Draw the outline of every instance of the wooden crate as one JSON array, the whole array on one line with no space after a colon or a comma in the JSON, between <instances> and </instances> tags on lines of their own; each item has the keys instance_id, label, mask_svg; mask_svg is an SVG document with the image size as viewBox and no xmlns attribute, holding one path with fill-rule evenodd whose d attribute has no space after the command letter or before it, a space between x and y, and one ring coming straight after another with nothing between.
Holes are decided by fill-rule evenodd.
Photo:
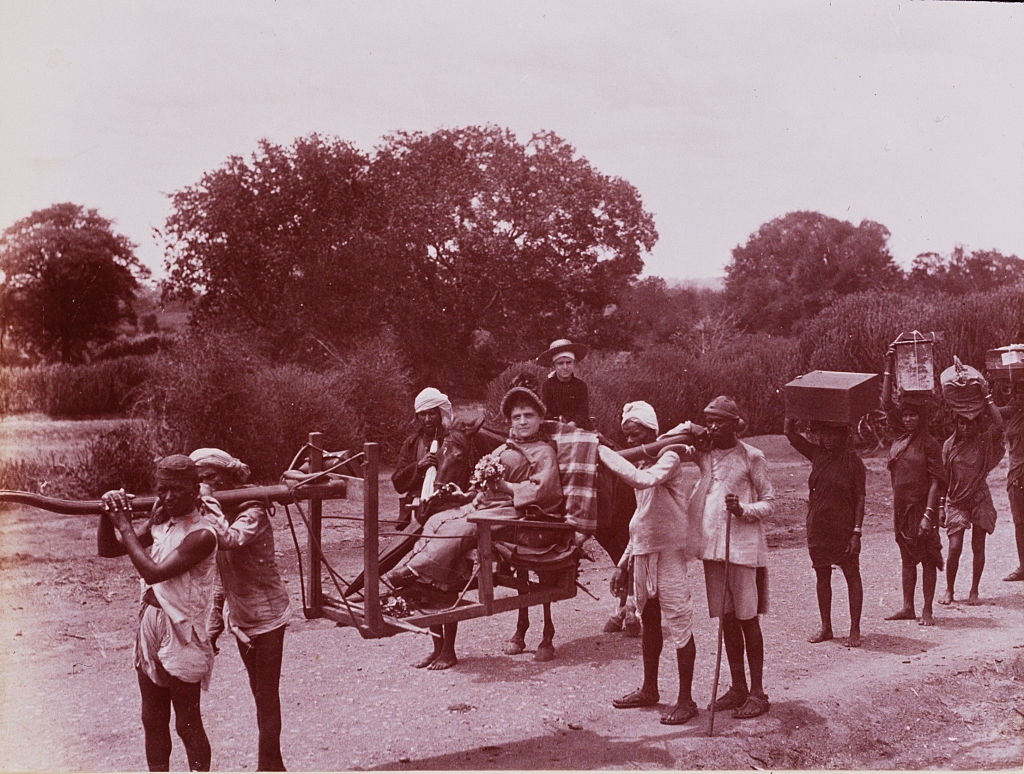
<instances>
[{"instance_id":1,"label":"wooden crate","mask_svg":"<svg viewBox=\"0 0 1024 774\"><path fill-rule=\"evenodd\" d=\"M985 362L990 379L999 379L1014 382L1024 382L1024 344L1012 344L987 351Z\"/></svg>"},{"instance_id":2,"label":"wooden crate","mask_svg":"<svg viewBox=\"0 0 1024 774\"><path fill-rule=\"evenodd\" d=\"M934 334L922 334L916 330L909 333L902 333L892 344L895 351L895 383L899 394L914 393L934 393L937 387L937 373L934 363Z\"/></svg>"},{"instance_id":3,"label":"wooden crate","mask_svg":"<svg viewBox=\"0 0 1024 774\"><path fill-rule=\"evenodd\" d=\"M791 418L808 421L818 421L854 425L860 417L879 406L881 383L881 376L877 374L827 371L812 371L793 380L785 385L786 416Z\"/></svg>"}]
</instances>

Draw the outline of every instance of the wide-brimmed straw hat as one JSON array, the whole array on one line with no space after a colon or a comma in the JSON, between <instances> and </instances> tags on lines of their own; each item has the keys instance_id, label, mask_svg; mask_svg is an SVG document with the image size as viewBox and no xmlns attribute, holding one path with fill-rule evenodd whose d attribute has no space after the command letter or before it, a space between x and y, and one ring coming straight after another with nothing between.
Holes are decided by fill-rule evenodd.
<instances>
[{"instance_id":1,"label":"wide-brimmed straw hat","mask_svg":"<svg viewBox=\"0 0 1024 774\"><path fill-rule=\"evenodd\" d=\"M563 354L570 354L578 361L583 359L589 351L586 345L575 343L568 339L559 339L552 342L549 348L537 358L538 362L549 364L553 362L556 357Z\"/></svg>"}]
</instances>

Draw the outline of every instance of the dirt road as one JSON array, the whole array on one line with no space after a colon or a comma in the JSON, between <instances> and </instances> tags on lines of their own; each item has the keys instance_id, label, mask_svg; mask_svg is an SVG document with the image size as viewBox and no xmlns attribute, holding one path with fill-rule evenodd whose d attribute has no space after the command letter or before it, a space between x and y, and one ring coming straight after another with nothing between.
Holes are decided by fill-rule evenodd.
<instances>
[{"instance_id":1,"label":"dirt road","mask_svg":"<svg viewBox=\"0 0 1024 774\"><path fill-rule=\"evenodd\" d=\"M768 454L781 504L771 530L772 612L762 620L766 644L766 686L773 708L761 718L741 722L719 712L710 738L707 711L686 727L662 727L657 718L674 696L675 660L662 658L662 708L613 710L609 700L640 684L640 640L600 633L612 605L606 589L612 566L606 555L583 566L581 580L600 600L582 594L555 606L557 658L548 663L501 655L501 644L515 626L512 613L468 622L460 628L459 665L444 672L418 670L409 665L430 647L425 637L410 633L383 640L362 640L355 630L303 618L296 557L283 511L276 520L279 555L297 611L286 637L283 685L285 763L293 770L405 769L927 769L1012 769L1023 765L1024 585L999 580L1016 565L1005 493L1005 461L989 479L1001 517L991 538L980 606L937 606L937 627L882 620L899 606L899 557L891 535L889 487L881 458L869 458L869 499L862 559L865 590L864 647L849 650L840 639L812 646L805 641L817 624L813 576L802 540L807 467L778 436L754 439ZM104 560L95 556L95 520L17 508L0 511L0 687L0 770L103 771L144 769L138 692L130 662L138 590L136 574L126 559ZM215 769L250 770L255 766L255 719L240 656L229 641L217 659L211 690L202 697ZM701 572L692 570L697 608L695 697L703 708L711 697L716 630L707 617ZM329 543L348 559L357 555L356 527L350 522L330 522ZM834 573L834 619L839 636L848 628L845 582ZM971 563L968 548L956 591L965 595ZM180 742L176 738L171 767L186 768ZM537 646L539 622L528 636L528 649ZM395 507L382 486L382 510Z\"/></svg>"}]
</instances>

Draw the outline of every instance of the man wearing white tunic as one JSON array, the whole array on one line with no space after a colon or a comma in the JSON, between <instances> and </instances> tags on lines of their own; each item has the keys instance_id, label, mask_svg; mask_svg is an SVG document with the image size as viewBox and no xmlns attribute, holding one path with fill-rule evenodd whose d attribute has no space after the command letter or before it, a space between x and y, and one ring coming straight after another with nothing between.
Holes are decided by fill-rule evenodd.
<instances>
[{"instance_id":1,"label":"man wearing white tunic","mask_svg":"<svg viewBox=\"0 0 1024 774\"><path fill-rule=\"evenodd\" d=\"M702 477L691 496L689 507L693 515L701 519L701 555L704 565L709 615L721 618L723 636L732 682L726 693L712 700L716 710L733 709L733 716L742 719L757 717L768 711L770 705L763 687L764 645L758 614L767 610L767 547L764 521L773 514L775 497L765 456L760 450L738 440L738 434L746 426L735 400L728 396L718 396L703 411L712 447L699 450L697 460ZM750 682L748 687L744 657L749 667ZM729 537L728 562L726 552L726 533Z\"/></svg>"},{"instance_id":2,"label":"man wearing white tunic","mask_svg":"<svg viewBox=\"0 0 1024 774\"><path fill-rule=\"evenodd\" d=\"M688 576L688 563L699 550L699 521L691 525L687 512L687 495L683 477L682 459L692 456L694 448L686 446L664 448L655 460L644 459L635 466L607 447L601 445L599 452L601 463L636 490L637 507L629 526L629 542L611 578L611 594L621 595L630 568L634 581L634 593L642 624L643 683L639 689L613 701L613 706L622 709L656 705L659 701L658 678L659 661L665 638L675 647L679 676L677 703L661 716L661 723L668 725L684 724L699 713L691 692L696 650L692 632L693 607ZM635 401L624 405L621 425L629 447L635 447L654 441L660 431L654 408L644 401Z\"/></svg>"},{"instance_id":3,"label":"man wearing white tunic","mask_svg":"<svg viewBox=\"0 0 1024 774\"><path fill-rule=\"evenodd\" d=\"M199 479L196 465L185 455L171 455L158 461L156 476L157 501L150 517L139 528L132 525L131 495L122 490L111 490L101 497L107 517L118 532L125 551L142 578L142 605L134 653L141 698L147 762L151 771L169 770L171 747L170 722L172 707L175 715L175 727L184 745L191 770L209 771L212 751L201 719L200 690L207 688L213 663L213 651L205 625L212 605L216 571L217 540L213 518L199 499Z\"/></svg>"}]
</instances>

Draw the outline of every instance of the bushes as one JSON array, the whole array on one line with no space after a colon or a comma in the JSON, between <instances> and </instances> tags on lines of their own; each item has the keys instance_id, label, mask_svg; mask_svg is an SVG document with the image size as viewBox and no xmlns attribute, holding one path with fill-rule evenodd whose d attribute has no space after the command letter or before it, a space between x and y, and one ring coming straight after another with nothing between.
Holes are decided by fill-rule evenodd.
<instances>
[{"instance_id":1,"label":"bushes","mask_svg":"<svg viewBox=\"0 0 1024 774\"><path fill-rule=\"evenodd\" d=\"M596 359L592 364L591 394L600 394L607 405L601 408L600 427L605 432L613 431L617 434L621 408L626 401L639 399L649 401L657 412L663 431L684 420L702 421L703 409L711 399L720 394L732 395L745 413L749 434L780 432L784 408L781 387L797 373L794 341L758 334L740 336L717 349L695 357L672 347L663 346L605 364Z\"/></svg>"},{"instance_id":2,"label":"bushes","mask_svg":"<svg viewBox=\"0 0 1024 774\"><path fill-rule=\"evenodd\" d=\"M717 349L696 357L672 345L661 345L639 353L593 354L577 366L579 376L588 383L591 413L595 418L597 430L612 438L618 438L622 404L632 400L646 400L655 408L663 431L685 420L702 421L703 409L715 395L730 394L736 398L747 418L749 435L781 431L784 406L781 386L799 373L795 341L758 334L739 336ZM548 371L532 363L515 363L489 385L487 399L488 412L496 413L500 400L515 374L525 371L540 374L539 381L546 377Z\"/></svg>"},{"instance_id":3,"label":"bushes","mask_svg":"<svg viewBox=\"0 0 1024 774\"><path fill-rule=\"evenodd\" d=\"M78 473L83 489L96 498L107 490L124 487L128 492L145 493L153 491L156 454L151 430L143 421L125 421L109 431L104 432L86 445L82 470Z\"/></svg>"},{"instance_id":4,"label":"bushes","mask_svg":"<svg viewBox=\"0 0 1024 774\"><path fill-rule=\"evenodd\" d=\"M800 356L805 371L817 369L877 373L883 371L885 349L902 331L942 332L945 340L938 343L935 352L938 368L948 367L955 353L966 363L982 368L987 349L1024 340L1024 290L1006 290L960 295L909 296L898 293L862 293L843 297L825 309L806 325L800 336Z\"/></svg>"},{"instance_id":5,"label":"bushes","mask_svg":"<svg viewBox=\"0 0 1024 774\"><path fill-rule=\"evenodd\" d=\"M320 372L294 365L274 365L260 356L243 341L233 336L210 336L187 339L169 353L158 357L154 377L147 385L136 413L147 420L158 441L159 453L213 446L222 448L248 462L257 480L275 480L312 431L324 432L325 442L332 450L358 447L367 440L380 442L384 456L390 455L401 441L402 427L408 422L412 400L409 375L398 360L393 340L386 334L355 347L343 360Z\"/></svg>"},{"instance_id":6,"label":"bushes","mask_svg":"<svg viewBox=\"0 0 1024 774\"><path fill-rule=\"evenodd\" d=\"M24 454L15 459L0 459L0 489L35 492L57 497L76 499L96 498L106 490L123 487L132 492L147 493L152 491L155 457L148 428L141 422L123 421L83 444L70 445L66 450Z\"/></svg>"},{"instance_id":7,"label":"bushes","mask_svg":"<svg viewBox=\"0 0 1024 774\"><path fill-rule=\"evenodd\" d=\"M10 367L0 368L0 415L39 412L54 417L78 419L105 416L123 415L130 409L141 385L148 379L151 371L151 359L143 357L128 357L82 365L54 364L22 368Z\"/></svg>"}]
</instances>

